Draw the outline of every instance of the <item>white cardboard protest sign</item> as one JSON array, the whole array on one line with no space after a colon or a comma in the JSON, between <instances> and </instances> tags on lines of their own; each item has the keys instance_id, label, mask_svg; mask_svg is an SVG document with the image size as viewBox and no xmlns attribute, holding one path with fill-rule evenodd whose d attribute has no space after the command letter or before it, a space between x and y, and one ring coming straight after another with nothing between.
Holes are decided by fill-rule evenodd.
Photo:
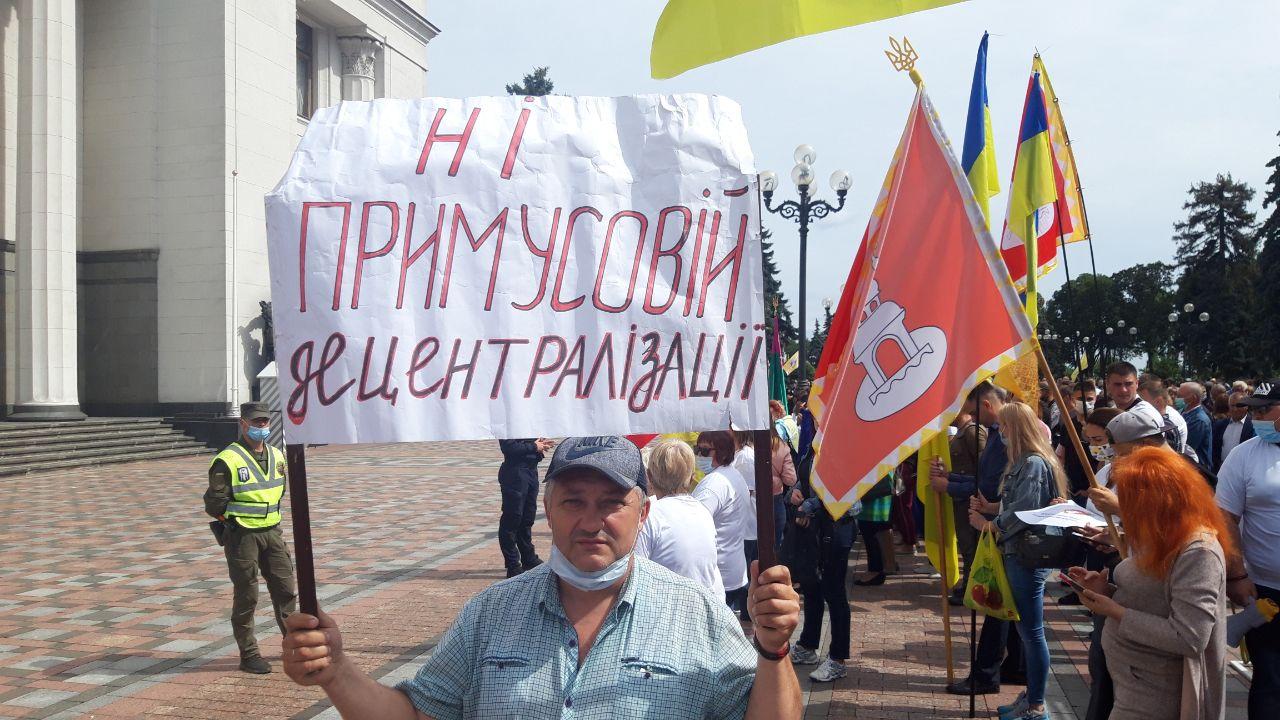
<instances>
[{"instance_id":1,"label":"white cardboard protest sign","mask_svg":"<svg viewBox=\"0 0 1280 720\"><path fill-rule=\"evenodd\" d=\"M280 388L291 443L343 443L667 432L768 425L758 196L752 157L738 104L720 97L690 94L608 98L539 97L398 100L346 103L319 112L311 121L284 179L266 198L273 308Z\"/></svg>"}]
</instances>

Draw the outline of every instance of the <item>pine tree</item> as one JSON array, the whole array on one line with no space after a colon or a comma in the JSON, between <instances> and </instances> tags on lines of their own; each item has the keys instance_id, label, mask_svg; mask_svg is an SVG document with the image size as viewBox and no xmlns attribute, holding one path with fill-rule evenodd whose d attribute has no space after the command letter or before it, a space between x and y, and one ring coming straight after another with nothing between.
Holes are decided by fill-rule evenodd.
<instances>
[{"instance_id":1,"label":"pine tree","mask_svg":"<svg viewBox=\"0 0 1280 720\"><path fill-rule=\"evenodd\" d=\"M1264 220L1257 235L1261 246L1258 264L1258 275L1256 283L1256 293L1258 301L1259 343L1256 347L1271 349L1265 353L1263 370L1269 378L1280 373L1280 330L1280 154L1265 164L1271 170L1262 204L1263 209L1271 208L1271 212Z\"/></svg>"},{"instance_id":2,"label":"pine tree","mask_svg":"<svg viewBox=\"0 0 1280 720\"><path fill-rule=\"evenodd\" d=\"M808 361L811 368L816 368L824 348L827 336L827 332L823 327L821 322L816 318L814 320L814 329L806 347L806 353L808 356Z\"/></svg>"},{"instance_id":3,"label":"pine tree","mask_svg":"<svg viewBox=\"0 0 1280 720\"><path fill-rule=\"evenodd\" d=\"M768 229L764 229L761 236L762 240L765 292L766 327L772 332L774 316L776 312L785 357L789 357L798 347L799 336L795 327L792 314L778 275L778 270L770 240L772 234ZM774 306L776 300L777 306L776 311Z\"/></svg>"},{"instance_id":4,"label":"pine tree","mask_svg":"<svg viewBox=\"0 0 1280 720\"><path fill-rule=\"evenodd\" d=\"M532 73L525 74L520 84L508 84L504 87L509 95L533 96L544 96L552 93L554 86L548 75L549 67L541 66L535 68Z\"/></svg>"},{"instance_id":5,"label":"pine tree","mask_svg":"<svg viewBox=\"0 0 1280 720\"><path fill-rule=\"evenodd\" d=\"M1193 375L1213 375L1230 378L1255 376L1263 363L1255 317L1257 308L1256 281L1258 275L1256 217L1247 207L1255 193L1247 184L1237 182L1228 174L1217 176L1214 181L1195 183L1189 191L1190 198L1183 206L1188 212L1186 221L1175 224L1177 246L1177 264L1181 270L1178 285L1177 310L1186 303L1194 304L1196 310L1189 315L1181 313L1176 325L1177 341L1186 355L1188 371ZM1198 322L1200 312L1210 312L1210 322Z\"/></svg>"}]
</instances>

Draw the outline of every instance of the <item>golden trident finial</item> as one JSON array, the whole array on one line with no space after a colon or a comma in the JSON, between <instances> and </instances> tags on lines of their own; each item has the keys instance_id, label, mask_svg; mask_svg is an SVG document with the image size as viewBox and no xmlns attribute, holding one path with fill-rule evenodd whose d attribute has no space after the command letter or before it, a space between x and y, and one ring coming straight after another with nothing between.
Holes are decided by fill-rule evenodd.
<instances>
[{"instance_id":1,"label":"golden trident finial","mask_svg":"<svg viewBox=\"0 0 1280 720\"><path fill-rule=\"evenodd\" d=\"M889 40L892 50L884 50L885 54L893 66L898 71L908 71L913 82L918 86L924 82L921 76L914 67L920 56L915 50L905 35L900 42L891 36Z\"/></svg>"}]
</instances>

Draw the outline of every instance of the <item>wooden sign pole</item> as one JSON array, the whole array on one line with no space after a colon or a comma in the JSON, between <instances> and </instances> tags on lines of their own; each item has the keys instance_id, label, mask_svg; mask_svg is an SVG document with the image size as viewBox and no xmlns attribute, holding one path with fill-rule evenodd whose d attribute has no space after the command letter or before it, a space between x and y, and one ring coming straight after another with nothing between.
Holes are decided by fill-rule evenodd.
<instances>
[{"instance_id":1,"label":"wooden sign pole","mask_svg":"<svg viewBox=\"0 0 1280 720\"><path fill-rule=\"evenodd\" d=\"M301 444L288 444L286 448L286 456L297 587L300 612L316 616L318 607L313 559L305 458L305 446Z\"/></svg>"},{"instance_id":2,"label":"wooden sign pole","mask_svg":"<svg viewBox=\"0 0 1280 720\"><path fill-rule=\"evenodd\" d=\"M772 430L755 430L753 436L755 463L755 482L757 533L757 552L760 573L777 564L775 544L772 463Z\"/></svg>"}]
</instances>

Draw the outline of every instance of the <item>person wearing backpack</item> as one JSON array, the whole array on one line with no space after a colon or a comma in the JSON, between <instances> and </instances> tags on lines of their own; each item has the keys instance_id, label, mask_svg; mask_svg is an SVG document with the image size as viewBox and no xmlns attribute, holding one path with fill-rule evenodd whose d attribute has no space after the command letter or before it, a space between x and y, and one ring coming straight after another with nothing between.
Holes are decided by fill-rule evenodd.
<instances>
[{"instance_id":1,"label":"person wearing backpack","mask_svg":"<svg viewBox=\"0 0 1280 720\"><path fill-rule=\"evenodd\" d=\"M1005 568L1020 618L1017 623L1026 663L1027 688L1013 704L999 708L1002 720L1047 720L1051 717L1044 702L1049 670L1049 654L1043 619L1043 597L1045 581L1051 569L1025 566L1020 558L1022 545L1033 540L1028 531L1031 527L1016 517L1017 512L1039 509L1070 496L1066 475L1051 446L1043 425L1032 408L1022 402L1012 402L1001 408L998 415L1001 438L1007 447L1007 462L1000 486L1000 503L991 503L978 496L973 498L970 508L970 521L975 529L995 531L1002 545ZM992 521L986 515L995 515Z\"/></svg>"}]
</instances>

